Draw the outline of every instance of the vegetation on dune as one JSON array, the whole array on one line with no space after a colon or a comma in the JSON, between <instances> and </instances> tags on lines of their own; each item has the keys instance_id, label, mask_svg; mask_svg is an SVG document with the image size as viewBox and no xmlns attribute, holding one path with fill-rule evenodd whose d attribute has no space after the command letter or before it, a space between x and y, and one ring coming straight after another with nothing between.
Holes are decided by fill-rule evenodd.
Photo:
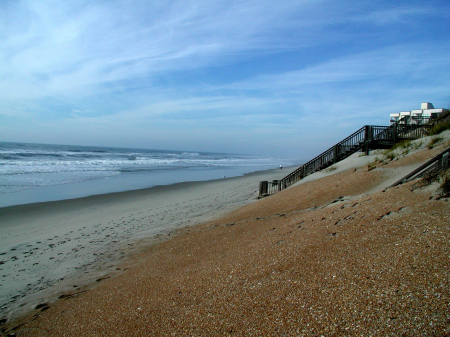
<instances>
[{"instance_id":1,"label":"vegetation on dune","mask_svg":"<svg viewBox=\"0 0 450 337\"><path fill-rule=\"evenodd\" d=\"M444 139L441 137L432 137L430 141L427 146L429 150L430 149L431 149L436 145Z\"/></svg>"},{"instance_id":2,"label":"vegetation on dune","mask_svg":"<svg viewBox=\"0 0 450 337\"><path fill-rule=\"evenodd\" d=\"M384 150L381 153L381 157L377 156L375 158L373 162L368 164L368 169L369 171L375 168L377 164L380 164L387 163L395 159L400 157L401 155L405 155L409 153L409 149L413 146L411 141L403 141L396 144L391 148L390 149Z\"/></svg>"},{"instance_id":3,"label":"vegetation on dune","mask_svg":"<svg viewBox=\"0 0 450 337\"><path fill-rule=\"evenodd\" d=\"M450 129L450 121L444 121L446 122L437 123L430 131L430 135L437 135L446 130Z\"/></svg>"},{"instance_id":4,"label":"vegetation on dune","mask_svg":"<svg viewBox=\"0 0 450 337\"><path fill-rule=\"evenodd\" d=\"M418 140L405 140L397 143L389 149L377 152L381 155L375 157L374 161L368 164L368 171L372 170L377 167L378 164L386 164L391 161L402 157L407 155L410 151L419 149L423 147L426 142L422 139ZM443 141L443 137L435 136L428 141L427 148L431 149ZM445 130L449 127L450 123L444 128L440 128L439 133ZM445 124L444 122L440 124Z\"/></svg>"},{"instance_id":5,"label":"vegetation on dune","mask_svg":"<svg viewBox=\"0 0 450 337\"><path fill-rule=\"evenodd\" d=\"M374 161L368 164L368 171L370 171L376 168L377 163L379 162L378 157L376 157Z\"/></svg>"}]
</instances>

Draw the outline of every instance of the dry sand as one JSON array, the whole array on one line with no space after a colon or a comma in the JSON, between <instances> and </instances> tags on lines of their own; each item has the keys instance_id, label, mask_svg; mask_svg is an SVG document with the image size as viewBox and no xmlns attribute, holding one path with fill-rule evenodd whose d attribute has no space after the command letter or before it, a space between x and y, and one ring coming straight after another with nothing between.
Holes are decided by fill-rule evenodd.
<instances>
[{"instance_id":1,"label":"dry sand","mask_svg":"<svg viewBox=\"0 0 450 337\"><path fill-rule=\"evenodd\" d=\"M284 175L279 169L254 173L239 177L211 181L183 183L140 190L108 194L76 199L0 208L0 319L11 319L28 311L43 301L52 300L54 294L87 284L115 271L119 264L129 257L131 252L138 250L152 242L167 239L175 229L194 225L214 218L252 201L256 200L259 180L278 179Z\"/></svg>"},{"instance_id":2,"label":"dry sand","mask_svg":"<svg viewBox=\"0 0 450 337\"><path fill-rule=\"evenodd\" d=\"M442 150L442 145L431 150L421 149L369 171L367 165L356 167L364 157L355 156L335 170L321 173L275 195L249 204L201 225L181 228L171 240L139 245L140 249L128 253L130 258L122 263L119 270L93 285L78 287L64 293L58 301L41 303L29 316L3 324L4 334L12 333L18 336L119 336L180 335L191 336L254 335L297 335L420 336L424 335L443 336L450 334L450 293L449 246L450 230L449 199L436 194L437 184L422 187L415 181L386 190L391 180L405 174ZM125 224L133 221L124 217Z\"/></svg>"}]
</instances>

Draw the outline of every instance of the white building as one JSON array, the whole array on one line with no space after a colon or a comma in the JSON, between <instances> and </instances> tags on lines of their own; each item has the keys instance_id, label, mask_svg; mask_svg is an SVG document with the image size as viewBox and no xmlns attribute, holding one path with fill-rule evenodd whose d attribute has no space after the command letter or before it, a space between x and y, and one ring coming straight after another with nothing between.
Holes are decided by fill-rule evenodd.
<instances>
[{"instance_id":1,"label":"white building","mask_svg":"<svg viewBox=\"0 0 450 337\"><path fill-rule=\"evenodd\" d=\"M448 109L435 109L432 103L424 102L426 103L421 103L421 109L414 110L410 111L405 111L398 113L390 113L390 124L392 124L403 118L405 116L409 116L405 122L409 124L422 124L427 123L431 120L437 118L441 114L448 111Z\"/></svg>"}]
</instances>

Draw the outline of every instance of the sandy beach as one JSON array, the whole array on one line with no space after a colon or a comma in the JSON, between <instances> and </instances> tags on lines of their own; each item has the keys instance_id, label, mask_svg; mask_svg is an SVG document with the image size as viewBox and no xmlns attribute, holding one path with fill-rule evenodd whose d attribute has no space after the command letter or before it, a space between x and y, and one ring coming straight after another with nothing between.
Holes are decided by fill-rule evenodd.
<instances>
[{"instance_id":1,"label":"sandy beach","mask_svg":"<svg viewBox=\"0 0 450 337\"><path fill-rule=\"evenodd\" d=\"M244 176L203 182L189 182L138 190L100 195L70 200L39 203L0 208L0 228L2 233L0 241L0 317L13 318L29 310L53 294L92 282L114 271L123 260L129 258L130 252L146 245L150 242L164 240L176 229L201 223L219 216L256 199L259 181L277 179L284 175L280 170L270 170L248 174Z\"/></svg>"},{"instance_id":2,"label":"sandy beach","mask_svg":"<svg viewBox=\"0 0 450 337\"><path fill-rule=\"evenodd\" d=\"M288 172L283 169L257 173L241 177L208 182L192 183L64 201L3 208L0 214L2 230L2 304L2 333L20 336L137 336L160 335L195 336L251 335L347 336L424 335L444 336L450 334L450 275L448 250L450 235L449 197L439 196L437 182L426 186L414 181L392 188L387 187L447 147L450 134L445 132L446 139L432 149L423 145L369 170L368 165L381 153L376 151L367 157L358 153L329 170L315 173L289 188L267 198L256 200L259 180L279 179Z\"/></svg>"}]
</instances>

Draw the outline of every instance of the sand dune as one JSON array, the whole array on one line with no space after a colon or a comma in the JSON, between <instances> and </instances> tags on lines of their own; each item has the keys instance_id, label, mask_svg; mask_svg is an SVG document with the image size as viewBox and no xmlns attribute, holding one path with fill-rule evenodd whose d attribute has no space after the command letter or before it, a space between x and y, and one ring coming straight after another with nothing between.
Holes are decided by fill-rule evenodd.
<instances>
[{"instance_id":1,"label":"sand dune","mask_svg":"<svg viewBox=\"0 0 450 337\"><path fill-rule=\"evenodd\" d=\"M149 212L150 197L136 195L126 198L111 196L106 204L93 203L93 207L69 205L72 212L85 214L87 221L98 207L108 211L98 227L91 226L89 234L80 224L71 230L85 233L94 244L100 231L112 236L117 241L117 257L124 252L127 259L119 260L120 265L111 262L115 255L109 256L110 269L102 267L104 272L95 283L74 287L75 279L68 278L64 291L37 302L24 302L36 309L24 318L3 324L4 333L14 332L21 336L106 336L129 335L135 336L162 335L210 336L235 335L431 335L442 336L450 334L450 276L448 252L450 233L449 199L436 194L437 184L423 186L416 181L388 189L390 182L432 157L450 144L444 142L430 150L423 146L369 171L366 164L374 158L354 156L333 170L317 173L289 188L270 197L254 202L257 186L249 184L241 201L229 202L240 189L223 180L228 187L205 193L192 190L186 192L191 196L186 200L173 201L174 195L165 196L171 202ZM134 234L114 232L120 227L134 228L130 232L150 238L156 233L146 227L150 221L172 223L172 240L145 240L138 243ZM127 240L133 240L135 250L125 247ZM210 213L204 211L212 204L220 204ZM193 219L203 224L185 227ZM235 208L245 198L247 206ZM57 233L57 242L68 233ZM204 223L213 213L213 220Z\"/></svg>"}]
</instances>

